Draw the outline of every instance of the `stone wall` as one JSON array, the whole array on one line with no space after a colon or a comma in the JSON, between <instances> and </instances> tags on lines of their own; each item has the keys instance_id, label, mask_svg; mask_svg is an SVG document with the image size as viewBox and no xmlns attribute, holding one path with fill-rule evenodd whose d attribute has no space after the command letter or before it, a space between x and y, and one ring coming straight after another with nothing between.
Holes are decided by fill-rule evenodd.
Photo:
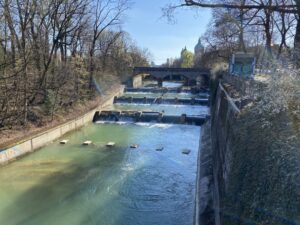
<instances>
[{"instance_id":1,"label":"stone wall","mask_svg":"<svg viewBox=\"0 0 300 225\"><path fill-rule=\"evenodd\" d=\"M222 214L221 209L223 208L222 201L221 201L224 197L226 191L226 187L228 176L230 172L231 164L231 137L233 136L232 131L233 133L232 127L235 121L236 116L240 113L239 109L232 98L229 95L220 82L219 86L217 91L215 104L212 108L211 133L212 150L213 172L213 192L212 190L213 198L213 207L215 211L215 224L219 225L223 224L221 214Z\"/></svg>"},{"instance_id":2,"label":"stone wall","mask_svg":"<svg viewBox=\"0 0 300 225\"><path fill-rule=\"evenodd\" d=\"M124 86L118 86L113 93L108 96L104 96L102 103L97 107L89 112L73 120L58 126L42 133L38 135L31 137L26 140L24 140L17 144L4 150L0 150L0 165L5 164L21 156L34 151L61 137L69 132L73 131L80 128L86 124L92 121L94 115L96 111L102 110L104 108L113 104L114 97L117 96L122 95L124 90Z\"/></svg>"},{"instance_id":3,"label":"stone wall","mask_svg":"<svg viewBox=\"0 0 300 225\"><path fill-rule=\"evenodd\" d=\"M255 102L243 108L242 99L234 97L236 91L240 97L248 89L240 85L241 80L223 77L220 83L212 80L211 97L211 124L203 127L200 161L200 173L198 181L199 198L198 225L242 225L246 224L257 225L300 225L300 168L299 164L300 158L300 141L288 111L283 111L275 115L267 113L259 113ZM263 125L267 121L267 125Z\"/></svg>"},{"instance_id":4,"label":"stone wall","mask_svg":"<svg viewBox=\"0 0 300 225\"><path fill-rule=\"evenodd\" d=\"M201 142L200 147L201 147L199 159L198 184L198 195L197 199L198 203L198 209L196 213L196 224L205 225L222 225L222 214L221 210L223 207L221 199L223 199L226 188L226 185L231 165L231 149L230 151L232 131L231 127L240 111L235 102L229 95L222 84L217 81L211 81L216 83L211 91L211 120L204 125L202 129Z\"/></svg>"}]
</instances>

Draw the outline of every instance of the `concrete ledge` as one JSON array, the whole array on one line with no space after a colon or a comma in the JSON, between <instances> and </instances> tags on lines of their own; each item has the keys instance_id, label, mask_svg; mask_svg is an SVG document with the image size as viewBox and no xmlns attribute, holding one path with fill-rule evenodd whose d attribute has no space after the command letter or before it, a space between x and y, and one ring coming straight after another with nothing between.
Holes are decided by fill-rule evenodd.
<instances>
[{"instance_id":1,"label":"concrete ledge","mask_svg":"<svg viewBox=\"0 0 300 225\"><path fill-rule=\"evenodd\" d=\"M232 153L231 149L232 127L235 121L235 118L240 114L240 110L224 87L221 82L216 88L215 104L211 112L211 128L210 132L211 138L211 152L212 170L211 175L207 174L207 175L212 177L209 185L211 187L211 198L207 213L201 214L199 218L201 222L201 215L204 220L203 225L210 224L221 225L223 217L222 212L223 204L222 200L226 191L231 167L231 163ZM200 179L204 178L204 174Z\"/></svg>"},{"instance_id":2,"label":"concrete ledge","mask_svg":"<svg viewBox=\"0 0 300 225\"><path fill-rule=\"evenodd\" d=\"M63 124L37 135L31 137L26 140L24 140L14 146L8 148L4 150L0 150L0 165L6 164L15 159L19 157L34 151L44 146L66 134L79 128L90 122L92 122L95 112L100 110L107 106L112 105L114 100L114 97L123 94L124 90L124 86L120 86L110 95L105 98L101 104L94 109L87 113L81 116Z\"/></svg>"},{"instance_id":3,"label":"concrete ledge","mask_svg":"<svg viewBox=\"0 0 300 225\"><path fill-rule=\"evenodd\" d=\"M164 115L164 114L160 112L144 111L100 111L102 112L97 111L94 116L93 121L94 122L105 122L109 123L114 122L134 122L132 123L141 122L153 122L173 124L185 124L201 126L209 117L207 115L197 116L188 116L185 114L183 114L179 116L175 115Z\"/></svg>"},{"instance_id":4,"label":"concrete ledge","mask_svg":"<svg viewBox=\"0 0 300 225\"><path fill-rule=\"evenodd\" d=\"M194 88L193 87L189 88L175 87L177 88L164 88L166 87L158 88L147 87L133 88L127 88L129 87L125 88L125 92L134 93L138 92L155 93L187 93L205 95L203 96L207 97L208 91L208 89Z\"/></svg>"},{"instance_id":5,"label":"concrete ledge","mask_svg":"<svg viewBox=\"0 0 300 225\"><path fill-rule=\"evenodd\" d=\"M235 113L239 114L240 112L240 110L235 103L233 99L232 99L224 88L222 84L220 82L219 87L221 91L222 92L223 92L228 102L232 108L235 112Z\"/></svg>"},{"instance_id":6,"label":"concrete ledge","mask_svg":"<svg viewBox=\"0 0 300 225\"><path fill-rule=\"evenodd\" d=\"M120 97L116 97L115 96L114 103L129 103L148 104L162 104L181 105L199 105L208 106L208 98L164 98L160 97L156 98L152 97L126 97L122 96Z\"/></svg>"}]
</instances>

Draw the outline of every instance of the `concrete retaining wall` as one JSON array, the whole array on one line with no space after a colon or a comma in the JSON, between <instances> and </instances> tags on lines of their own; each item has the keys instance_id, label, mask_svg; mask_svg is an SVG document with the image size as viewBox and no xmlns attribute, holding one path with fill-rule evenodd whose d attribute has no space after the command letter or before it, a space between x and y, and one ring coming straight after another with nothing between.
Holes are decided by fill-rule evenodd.
<instances>
[{"instance_id":1,"label":"concrete retaining wall","mask_svg":"<svg viewBox=\"0 0 300 225\"><path fill-rule=\"evenodd\" d=\"M0 150L0 165L5 164L21 156L34 151L38 149L59 138L67 133L75 130L79 128L92 121L95 112L113 104L114 97L117 96L122 95L124 91L124 86L118 86L115 90L111 95L105 97L105 98L99 106L87 113L80 117L51 129L40 134L29 138L26 140L22 141L18 144L14 146L8 148L4 150Z\"/></svg>"},{"instance_id":2,"label":"concrete retaining wall","mask_svg":"<svg viewBox=\"0 0 300 225\"><path fill-rule=\"evenodd\" d=\"M243 88L238 84L243 81L235 77L224 78L219 85L218 81L212 82L213 86L211 113L211 125L206 134L210 134L210 149L201 149L200 176L199 182L199 219L202 225L219 225L224 224L237 225L256 224L264 225L268 224L277 225L300 225L300 189L299 185L300 177L300 169L299 165L300 157L299 151L300 147L300 140L294 127L289 111L283 111L275 115L266 111L259 112L259 104L255 103L244 109L238 96L245 97L242 93L250 93L251 86L247 86L247 82ZM207 138L203 137L203 142L208 142ZM265 126L266 120L269 125Z\"/></svg>"},{"instance_id":3,"label":"concrete retaining wall","mask_svg":"<svg viewBox=\"0 0 300 225\"><path fill-rule=\"evenodd\" d=\"M213 99L211 107L211 120L204 126L202 130L200 158L198 168L198 178L197 182L198 194L198 209L196 212L196 224L205 225L222 225L222 209L223 208L222 201L226 189L226 185L231 165L231 145L232 129L231 129L236 117L240 112L240 110L237 106L235 101L230 96L221 83L218 82L215 87L215 94L212 93Z\"/></svg>"},{"instance_id":4,"label":"concrete retaining wall","mask_svg":"<svg viewBox=\"0 0 300 225\"><path fill-rule=\"evenodd\" d=\"M143 83L143 76L141 75L136 75L138 76L134 76L132 79L132 87L135 88L141 87Z\"/></svg>"},{"instance_id":5,"label":"concrete retaining wall","mask_svg":"<svg viewBox=\"0 0 300 225\"><path fill-rule=\"evenodd\" d=\"M119 97L115 97L114 103L129 103L148 104L156 104L181 105L202 105L207 106L208 104L208 98L167 98L157 97L159 98L151 97L126 97L123 96Z\"/></svg>"},{"instance_id":6,"label":"concrete retaining wall","mask_svg":"<svg viewBox=\"0 0 300 225\"><path fill-rule=\"evenodd\" d=\"M212 192L213 200L212 198L213 207L212 207L215 211L214 219L215 225L219 225L223 224L222 219L222 207L223 209L222 201L220 201L224 199L224 195L226 191L226 187L228 176L230 172L231 164L231 156L232 152L231 147L231 139L234 135L231 133L233 132L232 127L235 122L235 119L240 112L240 110L224 88L220 82L217 92L215 104L213 108L211 124L211 131L212 153L212 167L213 175L212 180L213 184Z\"/></svg>"}]
</instances>

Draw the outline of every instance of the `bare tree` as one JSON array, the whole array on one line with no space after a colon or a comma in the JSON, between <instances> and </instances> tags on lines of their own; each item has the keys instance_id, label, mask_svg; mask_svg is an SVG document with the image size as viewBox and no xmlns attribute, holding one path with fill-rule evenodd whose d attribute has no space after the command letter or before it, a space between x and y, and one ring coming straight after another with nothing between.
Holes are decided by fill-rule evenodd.
<instances>
[{"instance_id":1,"label":"bare tree","mask_svg":"<svg viewBox=\"0 0 300 225\"><path fill-rule=\"evenodd\" d=\"M90 62L89 67L90 78L89 87L91 89L93 89L94 66L94 59L96 47L96 43L102 33L112 26L117 26L121 24L121 19L125 11L129 9L130 5L130 0L119 0L115 1L105 0L96 0L92 6L92 10L91 11L94 16L94 20L92 22L92 32L91 43L89 51Z\"/></svg>"},{"instance_id":2,"label":"bare tree","mask_svg":"<svg viewBox=\"0 0 300 225\"><path fill-rule=\"evenodd\" d=\"M133 57L132 52L128 50L131 45L125 46L122 38L124 33L121 28L124 13L130 6L130 0L118 0L114 1L104 0L90 1L84 0L0 0L0 128L20 124L25 125L30 122L37 121L38 116L49 115L53 118L57 109L72 106L75 102L96 96L91 94L88 87L91 87L93 77L100 77L105 68L118 79L119 72L114 67L116 62L123 62L125 72L132 65L132 61L143 61L147 62L146 55L141 52Z\"/></svg>"},{"instance_id":3,"label":"bare tree","mask_svg":"<svg viewBox=\"0 0 300 225\"><path fill-rule=\"evenodd\" d=\"M287 42L290 38L294 36L292 29L295 27L296 19L295 15L284 12L279 12L272 16L276 18L273 18L273 19L275 26L277 29L280 35L280 42L278 51L277 56L278 58L282 54L283 48L290 52L290 47L287 43ZM276 4L289 4L290 0L276 0Z\"/></svg>"},{"instance_id":4,"label":"bare tree","mask_svg":"<svg viewBox=\"0 0 300 225\"><path fill-rule=\"evenodd\" d=\"M177 4L168 5L164 10L166 16L172 17L172 13L178 8L182 7L207 8L219 9L223 8L230 9L237 9L247 13L251 11L256 11L253 13L257 14L257 12L263 12L264 16L264 19L261 24L264 28L266 36L266 48L270 50L269 46L272 42L272 16L273 12L291 14L295 14L297 19L297 23L295 31L294 46L294 52L296 63L299 63L300 55L300 1L296 0L284 2L278 3L278 1L272 0L248 0L238 3L238 1L232 1L230 0L221 2L217 0L212 1L198 0L183 0L181 4Z\"/></svg>"}]
</instances>

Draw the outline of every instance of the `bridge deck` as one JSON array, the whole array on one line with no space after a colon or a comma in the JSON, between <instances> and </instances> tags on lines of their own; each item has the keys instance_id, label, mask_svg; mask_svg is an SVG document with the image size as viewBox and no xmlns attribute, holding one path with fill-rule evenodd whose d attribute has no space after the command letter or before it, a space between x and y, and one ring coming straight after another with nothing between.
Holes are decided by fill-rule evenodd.
<instances>
[{"instance_id":1,"label":"bridge deck","mask_svg":"<svg viewBox=\"0 0 300 225\"><path fill-rule=\"evenodd\" d=\"M206 68L178 68L160 67L135 67L134 69L134 73L149 72L189 72L210 73L210 70Z\"/></svg>"}]
</instances>

